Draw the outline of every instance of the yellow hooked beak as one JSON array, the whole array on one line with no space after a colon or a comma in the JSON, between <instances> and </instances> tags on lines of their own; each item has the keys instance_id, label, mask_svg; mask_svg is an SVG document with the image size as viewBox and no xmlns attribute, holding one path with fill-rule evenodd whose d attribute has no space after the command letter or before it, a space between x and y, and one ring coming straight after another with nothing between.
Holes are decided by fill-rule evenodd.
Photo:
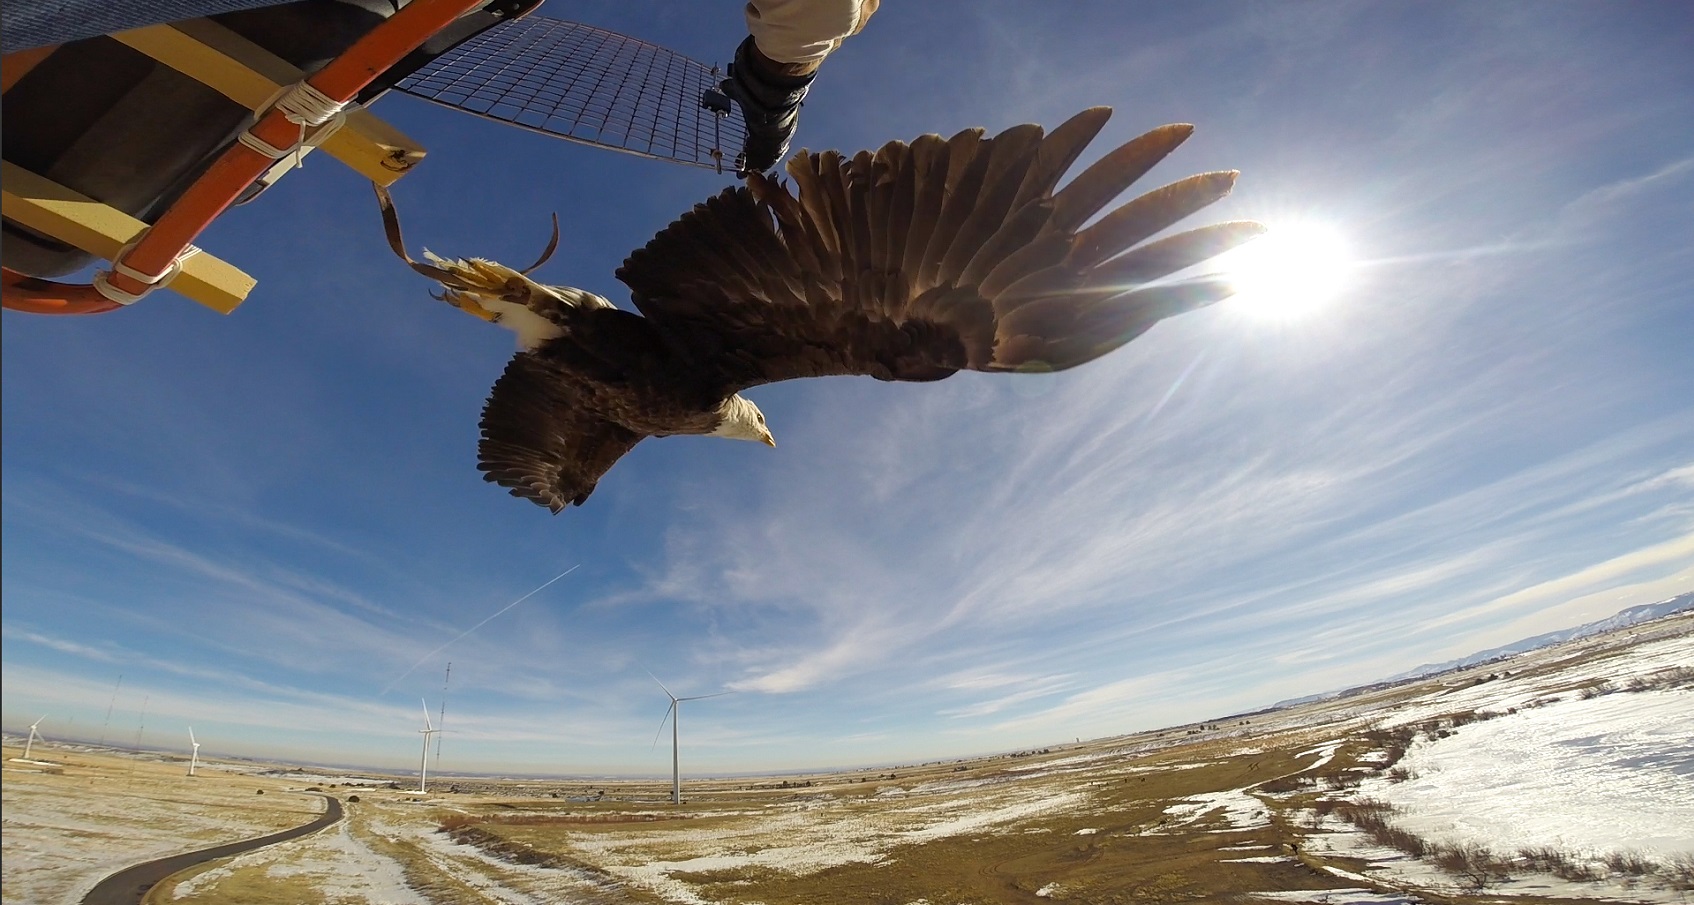
<instances>
[{"instance_id":1,"label":"yellow hooked beak","mask_svg":"<svg viewBox=\"0 0 1694 905\"><path fill-rule=\"evenodd\" d=\"M767 430L760 439L765 444L771 447L776 447L776 443L772 434Z\"/></svg>"}]
</instances>

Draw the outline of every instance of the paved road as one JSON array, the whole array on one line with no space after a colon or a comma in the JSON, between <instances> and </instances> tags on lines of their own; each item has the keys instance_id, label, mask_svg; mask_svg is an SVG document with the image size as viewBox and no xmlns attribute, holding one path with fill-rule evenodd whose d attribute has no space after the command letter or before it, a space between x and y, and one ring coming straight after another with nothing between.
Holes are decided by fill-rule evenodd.
<instances>
[{"instance_id":1,"label":"paved road","mask_svg":"<svg viewBox=\"0 0 1694 905\"><path fill-rule=\"evenodd\" d=\"M307 824L281 832L145 862L119 871L103 879L82 900L81 905L137 905L154 885L168 876L193 865L230 856L302 836L335 824L342 819L343 811L339 799L325 795L326 811L322 816Z\"/></svg>"}]
</instances>

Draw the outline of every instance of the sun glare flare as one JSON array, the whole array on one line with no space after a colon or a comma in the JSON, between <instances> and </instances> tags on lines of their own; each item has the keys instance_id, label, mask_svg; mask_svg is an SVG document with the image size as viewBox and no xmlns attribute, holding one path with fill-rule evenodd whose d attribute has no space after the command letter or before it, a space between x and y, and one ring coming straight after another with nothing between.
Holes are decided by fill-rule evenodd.
<instances>
[{"instance_id":1,"label":"sun glare flare","mask_svg":"<svg viewBox=\"0 0 1694 905\"><path fill-rule=\"evenodd\" d=\"M1346 243L1334 228L1316 224L1293 223L1271 227L1263 236L1218 258L1219 267L1238 287L1234 302L1240 309L1266 318L1289 318L1306 314L1336 297L1346 286L1351 259Z\"/></svg>"}]
</instances>

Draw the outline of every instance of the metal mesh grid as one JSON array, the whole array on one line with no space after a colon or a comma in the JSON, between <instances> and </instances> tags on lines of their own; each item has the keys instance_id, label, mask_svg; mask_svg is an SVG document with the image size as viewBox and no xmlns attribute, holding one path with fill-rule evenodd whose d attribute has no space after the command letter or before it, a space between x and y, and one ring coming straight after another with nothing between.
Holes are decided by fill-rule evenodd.
<instances>
[{"instance_id":1,"label":"metal mesh grid","mask_svg":"<svg viewBox=\"0 0 1694 905\"><path fill-rule=\"evenodd\" d=\"M732 171L746 134L738 109L721 116L701 107L701 97L721 79L712 68L662 47L580 23L532 16L488 29L397 83L397 90L473 114L564 139L705 168Z\"/></svg>"}]
</instances>

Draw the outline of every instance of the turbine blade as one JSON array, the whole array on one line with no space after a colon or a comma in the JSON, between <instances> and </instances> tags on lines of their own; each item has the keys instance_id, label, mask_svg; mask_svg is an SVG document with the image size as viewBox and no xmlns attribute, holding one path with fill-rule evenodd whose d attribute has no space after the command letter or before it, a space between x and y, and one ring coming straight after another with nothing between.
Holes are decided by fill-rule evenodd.
<instances>
[{"instance_id":1,"label":"turbine blade","mask_svg":"<svg viewBox=\"0 0 1694 905\"><path fill-rule=\"evenodd\" d=\"M677 698L678 701L688 701L699 700L732 694L734 693L733 690L711 694L687 697Z\"/></svg>"},{"instance_id":2,"label":"turbine blade","mask_svg":"<svg viewBox=\"0 0 1694 905\"><path fill-rule=\"evenodd\" d=\"M655 750L657 742L665 726L670 719L673 711L677 705L677 701L673 698L657 730L652 744L649 750Z\"/></svg>"},{"instance_id":3,"label":"turbine blade","mask_svg":"<svg viewBox=\"0 0 1694 905\"><path fill-rule=\"evenodd\" d=\"M644 668L644 670L665 692L667 696L671 698L673 702L677 699L675 695L671 693L668 689L651 671Z\"/></svg>"},{"instance_id":4,"label":"turbine blade","mask_svg":"<svg viewBox=\"0 0 1694 905\"><path fill-rule=\"evenodd\" d=\"M429 732L433 731L433 726L430 720L427 705L427 701L420 697L426 728L422 731Z\"/></svg>"}]
</instances>

